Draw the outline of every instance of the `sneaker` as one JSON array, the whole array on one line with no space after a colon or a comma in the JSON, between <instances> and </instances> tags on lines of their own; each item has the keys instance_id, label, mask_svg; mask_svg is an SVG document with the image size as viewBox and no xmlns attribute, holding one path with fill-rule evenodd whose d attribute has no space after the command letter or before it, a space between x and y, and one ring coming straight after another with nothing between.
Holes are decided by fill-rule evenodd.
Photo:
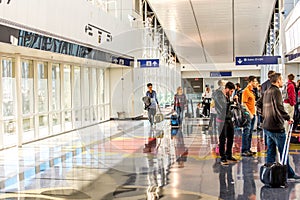
<instances>
[{"instance_id":1,"label":"sneaker","mask_svg":"<svg viewBox=\"0 0 300 200\"><path fill-rule=\"evenodd\" d=\"M287 177L290 179L298 179L296 180L300 179L300 176L299 176L295 174L296 175L290 176Z\"/></svg>"},{"instance_id":2,"label":"sneaker","mask_svg":"<svg viewBox=\"0 0 300 200\"><path fill-rule=\"evenodd\" d=\"M249 157L253 156L253 154L249 152L244 152L243 151L242 156Z\"/></svg>"},{"instance_id":3,"label":"sneaker","mask_svg":"<svg viewBox=\"0 0 300 200\"><path fill-rule=\"evenodd\" d=\"M232 162L237 162L239 161L235 158L231 156L232 157L228 157L227 160L227 161Z\"/></svg>"},{"instance_id":4,"label":"sneaker","mask_svg":"<svg viewBox=\"0 0 300 200\"><path fill-rule=\"evenodd\" d=\"M221 159L220 164L224 166L227 166L229 164L227 160L225 159Z\"/></svg>"},{"instance_id":5,"label":"sneaker","mask_svg":"<svg viewBox=\"0 0 300 200\"><path fill-rule=\"evenodd\" d=\"M256 155L256 152L252 152L251 150L247 151L253 155Z\"/></svg>"}]
</instances>

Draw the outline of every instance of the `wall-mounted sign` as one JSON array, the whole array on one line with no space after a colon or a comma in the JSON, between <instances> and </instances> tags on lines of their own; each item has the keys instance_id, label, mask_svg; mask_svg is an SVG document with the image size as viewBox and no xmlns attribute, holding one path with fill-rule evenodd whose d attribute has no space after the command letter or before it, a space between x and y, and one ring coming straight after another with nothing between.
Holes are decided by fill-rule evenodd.
<instances>
[{"instance_id":1,"label":"wall-mounted sign","mask_svg":"<svg viewBox=\"0 0 300 200\"><path fill-rule=\"evenodd\" d=\"M210 72L210 77L231 77L232 76L232 72L230 71L226 71L228 72Z\"/></svg>"}]
</instances>

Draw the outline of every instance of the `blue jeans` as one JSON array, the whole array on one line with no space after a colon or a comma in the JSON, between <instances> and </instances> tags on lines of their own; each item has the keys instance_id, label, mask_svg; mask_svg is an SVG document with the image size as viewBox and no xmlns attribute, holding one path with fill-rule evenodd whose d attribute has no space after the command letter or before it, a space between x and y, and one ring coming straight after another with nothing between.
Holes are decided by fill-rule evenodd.
<instances>
[{"instance_id":1,"label":"blue jeans","mask_svg":"<svg viewBox=\"0 0 300 200\"><path fill-rule=\"evenodd\" d=\"M148 111L148 119L151 125L152 126L154 122L154 117L156 113L156 108L149 108Z\"/></svg>"},{"instance_id":2,"label":"blue jeans","mask_svg":"<svg viewBox=\"0 0 300 200\"><path fill-rule=\"evenodd\" d=\"M176 107L175 108L176 112L178 116L178 121L180 125L182 123L183 115L184 108L180 107L180 106Z\"/></svg>"},{"instance_id":3,"label":"blue jeans","mask_svg":"<svg viewBox=\"0 0 300 200\"><path fill-rule=\"evenodd\" d=\"M276 160L276 147L277 145L280 155L281 158L282 156L285 140L286 140L286 135L284 131L283 133L271 132L269 131L264 129L264 132L267 138L267 157L266 162L269 163L274 163ZM289 159L287 159L288 175L289 176L294 176L295 174L294 170L293 170L289 164Z\"/></svg>"},{"instance_id":4,"label":"blue jeans","mask_svg":"<svg viewBox=\"0 0 300 200\"><path fill-rule=\"evenodd\" d=\"M256 116L254 115L252 119L250 119L250 115L248 115L248 120L247 124L243 127L244 129L243 128L242 141L242 153L249 151L250 151L252 139L252 134L255 123L255 120Z\"/></svg>"}]
</instances>

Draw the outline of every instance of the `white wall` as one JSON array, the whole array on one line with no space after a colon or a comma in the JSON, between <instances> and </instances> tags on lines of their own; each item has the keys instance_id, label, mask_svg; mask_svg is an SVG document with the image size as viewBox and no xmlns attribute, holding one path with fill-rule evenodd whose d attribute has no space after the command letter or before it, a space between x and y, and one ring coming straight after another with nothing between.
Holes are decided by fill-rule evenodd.
<instances>
[{"instance_id":1,"label":"white wall","mask_svg":"<svg viewBox=\"0 0 300 200\"><path fill-rule=\"evenodd\" d=\"M131 29L130 24L128 19L123 21L118 20L101 9L84 0L53 0L49 1L33 0L13 0L10 4L0 3L0 23L5 24L26 30L28 27L29 31L35 30L36 32L43 31L43 35L47 33L57 35L60 39L64 39L78 42L101 48L103 44L98 43L98 31L93 27L93 36L89 36L85 31L86 25L91 24L111 33L113 38L121 33L126 32ZM106 33L103 33L102 38L106 38ZM109 49L109 45L105 48ZM125 7L128 8L130 4Z\"/></svg>"}]
</instances>

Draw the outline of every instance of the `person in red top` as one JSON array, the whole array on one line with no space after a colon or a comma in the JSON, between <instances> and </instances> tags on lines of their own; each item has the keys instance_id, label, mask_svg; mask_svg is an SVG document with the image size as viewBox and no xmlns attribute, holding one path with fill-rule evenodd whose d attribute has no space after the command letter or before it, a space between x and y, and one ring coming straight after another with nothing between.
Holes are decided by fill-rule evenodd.
<instances>
[{"instance_id":1,"label":"person in red top","mask_svg":"<svg viewBox=\"0 0 300 200\"><path fill-rule=\"evenodd\" d=\"M288 76L288 80L286 84L287 84L287 99L284 99L284 108L286 112L287 112L291 119L294 115L294 110L296 103L296 92L295 87L296 85L293 80L294 80L295 76L293 74L289 74ZM285 129L287 133L288 131L288 123L285 123Z\"/></svg>"}]
</instances>

